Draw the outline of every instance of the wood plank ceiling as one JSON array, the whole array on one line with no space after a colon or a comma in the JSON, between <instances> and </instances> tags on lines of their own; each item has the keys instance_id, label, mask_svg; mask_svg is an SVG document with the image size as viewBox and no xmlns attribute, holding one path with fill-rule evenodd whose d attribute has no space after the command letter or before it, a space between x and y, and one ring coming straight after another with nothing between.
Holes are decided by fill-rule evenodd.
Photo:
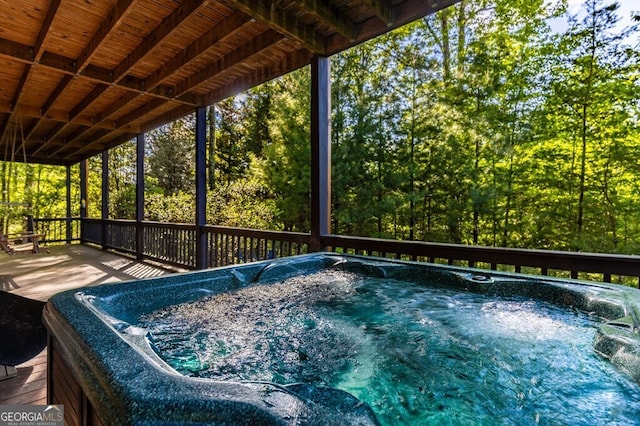
<instances>
[{"instance_id":1,"label":"wood plank ceiling","mask_svg":"<svg viewBox=\"0 0 640 426\"><path fill-rule=\"evenodd\" d=\"M454 3L458 0L160 0L0 0L0 159L62 165L72 164L129 140L138 133L148 131L192 112L199 106L205 106L308 64L313 55L331 55Z\"/></svg>"}]
</instances>

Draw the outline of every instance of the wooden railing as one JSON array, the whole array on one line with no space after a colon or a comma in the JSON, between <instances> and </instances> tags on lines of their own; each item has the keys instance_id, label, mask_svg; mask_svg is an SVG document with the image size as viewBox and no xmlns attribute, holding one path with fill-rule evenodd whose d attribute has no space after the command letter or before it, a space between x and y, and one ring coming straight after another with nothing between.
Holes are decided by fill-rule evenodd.
<instances>
[{"instance_id":1,"label":"wooden railing","mask_svg":"<svg viewBox=\"0 0 640 426\"><path fill-rule=\"evenodd\" d=\"M198 227L194 225L144 221L140 223L124 220L82 219L82 242L93 243L108 249L189 269L196 269L198 246L201 235L205 235L206 255L203 266L213 267L311 252L311 234L260 230L215 226ZM638 287L640 278L640 256L520 249L377 239L371 238L330 235L319 238L319 244L334 252L431 262L493 270L528 273L538 275L621 283ZM36 219L36 224L57 224L49 230L67 223L66 219ZM62 231L50 231L53 238L62 235ZM73 217L71 223L80 224L79 219Z\"/></svg>"},{"instance_id":2,"label":"wooden railing","mask_svg":"<svg viewBox=\"0 0 640 426\"><path fill-rule=\"evenodd\" d=\"M142 222L143 234L143 246L142 253L144 257L177 266L192 269L196 268L196 260L195 255L197 227L193 225L153 222Z\"/></svg>"},{"instance_id":3,"label":"wooden railing","mask_svg":"<svg viewBox=\"0 0 640 426\"><path fill-rule=\"evenodd\" d=\"M205 226L204 231L208 236L208 251L207 266L212 267L280 257L285 257L309 252L309 234L300 233L258 230L218 226Z\"/></svg>"},{"instance_id":4,"label":"wooden railing","mask_svg":"<svg viewBox=\"0 0 640 426\"><path fill-rule=\"evenodd\" d=\"M582 279L596 281L623 283L638 287L640 280L640 256L572 252L491 247L409 241L401 241L331 235L321 238L322 243L337 252L430 262L479 268L547 276L551 275L573 279Z\"/></svg>"},{"instance_id":5,"label":"wooden railing","mask_svg":"<svg viewBox=\"0 0 640 426\"><path fill-rule=\"evenodd\" d=\"M44 219L38 218L34 219L34 233L44 235L42 239L42 243L53 243L79 241L80 239L80 230L81 220L78 216L73 218L62 218Z\"/></svg>"}]
</instances>

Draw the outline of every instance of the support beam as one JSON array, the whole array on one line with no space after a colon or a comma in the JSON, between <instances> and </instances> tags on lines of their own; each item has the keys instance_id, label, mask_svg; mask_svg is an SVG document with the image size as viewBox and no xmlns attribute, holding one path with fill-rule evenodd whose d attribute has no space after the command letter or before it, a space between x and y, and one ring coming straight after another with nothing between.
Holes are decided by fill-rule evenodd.
<instances>
[{"instance_id":1,"label":"support beam","mask_svg":"<svg viewBox=\"0 0 640 426\"><path fill-rule=\"evenodd\" d=\"M235 12L226 19L226 20L215 26L202 36L176 55L162 67L145 79L145 87L149 90L154 88L170 76L196 59L230 35L238 30L252 18L241 12Z\"/></svg>"},{"instance_id":2,"label":"support beam","mask_svg":"<svg viewBox=\"0 0 640 426\"><path fill-rule=\"evenodd\" d=\"M393 8L391 0L364 0L364 2L369 8L373 10L377 17L382 21L389 27L393 25Z\"/></svg>"},{"instance_id":3,"label":"support beam","mask_svg":"<svg viewBox=\"0 0 640 426\"><path fill-rule=\"evenodd\" d=\"M133 1L131 0L119 0L107 17L101 24L76 60L77 71L82 72L95 56L99 48L113 31L121 25L132 9Z\"/></svg>"},{"instance_id":4,"label":"support beam","mask_svg":"<svg viewBox=\"0 0 640 426\"><path fill-rule=\"evenodd\" d=\"M207 193L206 188L206 107L198 107L196 110L196 116L195 167L196 204L195 219L197 228L196 235L196 269L205 269L208 267L207 262L207 233L203 230L206 223L206 197Z\"/></svg>"},{"instance_id":5,"label":"support beam","mask_svg":"<svg viewBox=\"0 0 640 426\"><path fill-rule=\"evenodd\" d=\"M144 252L144 230L143 226L144 214L144 195L145 191L144 178L144 157L145 133L139 133L136 137L136 218L136 256L138 260L142 260Z\"/></svg>"},{"instance_id":6,"label":"support beam","mask_svg":"<svg viewBox=\"0 0 640 426\"><path fill-rule=\"evenodd\" d=\"M328 249L320 242L322 237L330 234L331 204L331 179L330 108L331 89L330 84L330 58L315 55L311 61L311 244L310 251L322 251Z\"/></svg>"},{"instance_id":7,"label":"support beam","mask_svg":"<svg viewBox=\"0 0 640 426\"><path fill-rule=\"evenodd\" d=\"M339 32L342 36L351 42L355 41L357 28L356 24L343 13L336 9L326 2L314 0L300 0L301 4L311 13L326 22Z\"/></svg>"},{"instance_id":8,"label":"support beam","mask_svg":"<svg viewBox=\"0 0 640 426\"><path fill-rule=\"evenodd\" d=\"M79 165L80 165L80 210L81 232L81 241L85 240L84 239L84 228L83 223L85 218L87 218L88 204L87 196L88 192L88 160L82 160Z\"/></svg>"},{"instance_id":9,"label":"support beam","mask_svg":"<svg viewBox=\"0 0 640 426\"><path fill-rule=\"evenodd\" d=\"M109 218L109 153L107 149L102 152L102 175L101 198L102 203L101 214L101 244L104 251L106 249L108 236L106 222Z\"/></svg>"},{"instance_id":10,"label":"support beam","mask_svg":"<svg viewBox=\"0 0 640 426\"><path fill-rule=\"evenodd\" d=\"M51 0L48 10L33 47L33 55L35 61L39 61L42 56L44 52L43 46L46 44L46 40L52 35L50 29L53 21L60 6L61 0Z\"/></svg>"},{"instance_id":11,"label":"support beam","mask_svg":"<svg viewBox=\"0 0 640 426\"><path fill-rule=\"evenodd\" d=\"M71 218L72 214L71 185L71 166L67 164L66 169L66 243L70 245L72 238L72 222Z\"/></svg>"},{"instance_id":12,"label":"support beam","mask_svg":"<svg viewBox=\"0 0 640 426\"><path fill-rule=\"evenodd\" d=\"M265 25L290 38L298 41L304 45L307 49L315 53L324 54L326 50L323 37L312 27L289 15L274 2L268 2L252 0L228 0L232 7L254 17Z\"/></svg>"},{"instance_id":13,"label":"support beam","mask_svg":"<svg viewBox=\"0 0 640 426\"><path fill-rule=\"evenodd\" d=\"M198 72L179 83L176 87L175 93L177 98L208 80L213 76L225 72L229 71L235 66L253 56L263 52L268 49L272 48L274 44L283 39L283 36L272 30L268 30L257 40L252 40L207 66Z\"/></svg>"},{"instance_id":14,"label":"support beam","mask_svg":"<svg viewBox=\"0 0 640 426\"><path fill-rule=\"evenodd\" d=\"M132 68L148 55L158 46L171 35L178 31L181 24L197 12L200 7L206 6L207 1L201 0L184 0L180 6L170 15L163 20L145 40L141 43L122 61L118 64L113 72L114 82L119 82L130 72Z\"/></svg>"}]
</instances>

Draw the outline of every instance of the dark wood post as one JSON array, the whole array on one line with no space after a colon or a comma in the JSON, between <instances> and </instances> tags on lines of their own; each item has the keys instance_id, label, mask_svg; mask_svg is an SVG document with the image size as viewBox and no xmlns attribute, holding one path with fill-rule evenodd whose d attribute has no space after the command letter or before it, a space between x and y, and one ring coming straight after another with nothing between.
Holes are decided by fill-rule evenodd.
<instances>
[{"instance_id":1,"label":"dark wood post","mask_svg":"<svg viewBox=\"0 0 640 426\"><path fill-rule=\"evenodd\" d=\"M206 169L206 107L198 107L196 110L196 144L195 168L196 204L195 219L197 228L195 245L196 255L196 269L205 269L208 267L207 262L207 235L204 229L206 222L206 197L207 193L206 188L207 184Z\"/></svg>"},{"instance_id":2,"label":"dark wood post","mask_svg":"<svg viewBox=\"0 0 640 426\"><path fill-rule=\"evenodd\" d=\"M84 241L84 228L83 224L84 220L87 216L88 206L87 193L88 195L88 189L87 185L88 181L87 177L88 173L88 160L85 159L80 162L80 210L81 232L81 241Z\"/></svg>"},{"instance_id":3,"label":"dark wood post","mask_svg":"<svg viewBox=\"0 0 640 426\"><path fill-rule=\"evenodd\" d=\"M144 133L139 133L136 138L136 256L139 261L143 258L144 248L144 229L143 225L144 215L144 195L145 191L144 178L144 153L145 137Z\"/></svg>"},{"instance_id":4,"label":"dark wood post","mask_svg":"<svg viewBox=\"0 0 640 426\"><path fill-rule=\"evenodd\" d=\"M311 179L311 232L310 251L320 251L329 249L321 242L321 237L330 234L331 202L331 175L330 112L331 108L330 101L331 96L330 79L330 58L315 55L312 59L311 64Z\"/></svg>"},{"instance_id":5,"label":"dark wood post","mask_svg":"<svg viewBox=\"0 0 640 426\"><path fill-rule=\"evenodd\" d=\"M70 244L73 237L72 232L72 211L71 188L71 166L67 164L66 169L66 243Z\"/></svg>"},{"instance_id":6,"label":"dark wood post","mask_svg":"<svg viewBox=\"0 0 640 426\"><path fill-rule=\"evenodd\" d=\"M109 153L107 149L102 152L102 177L101 196L102 200L101 215L101 240L102 248L106 250L108 240L107 229L108 231L107 221L109 218Z\"/></svg>"}]
</instances>

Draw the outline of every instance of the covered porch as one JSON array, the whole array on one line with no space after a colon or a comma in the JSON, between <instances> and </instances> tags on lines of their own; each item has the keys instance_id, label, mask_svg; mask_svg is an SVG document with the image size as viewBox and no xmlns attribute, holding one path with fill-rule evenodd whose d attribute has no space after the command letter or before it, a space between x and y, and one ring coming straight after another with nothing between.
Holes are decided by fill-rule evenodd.
<instances>
[{"instance_id":1,"label":"covered porch","mask_svg":"<svg viewBox=\"0 0 640 426\"><path fill-rule=\"evenodd\" d=\"M35 226L45 243L76 241L185 269L204 269L222 265L323 250L408 259L508 271L625 283L637 286L640 273L637 256L520 249L377 239L333 234L331 227L331 111L330 56L454 4L456 0L435 2L393 1L314 2L300 1L261 3L242 1L105 1L91 3L63 0L51 2L13 1L0 26L15 29L0 36L0 56L6 61L5 76L0 82L0 151L6 161L57 165L67 167L67 217L36 218ZM205 107L306 65L311 75L310 118L311 158L309 232L288 232L212 226L206 222L207 168ZM191 113L195 113L195 224L179 224L145 221L145 133ZM109 150L135 138L136 149L135 221L109 217ZM102 200L88 200L88 158L102 155ZM101 203L101 218L87 216L88 203ZM72 182L71 167L79 166L79 182ZM79 185L79 197L72 197L71 185Z\"/></svg>"},{"instance_id":2,"label":"covered porch","mask_svg":"<svg viewBox=\"0 0 640 426\"><path fill-rule=\"evenodd\" d=\"M457 1L289 1L264 3L240 0L226 1L114 0L89 3L72 0L16 1L0 21L0 28L16 28L11 34L0 34L0 56L6 61L5 75L0 81L0 152L11 152L11 161L65 166L67 171L67 217L35 218L35 232L44 235L43 243L50 245L50 253L11 256L0 253L0 284L3 290L43 301L59 291L105 283L156 276L173 271L201 269L319 251L331 251L517 272L638 285L640 278L639 256L500 248L334 235L331 229L330 55L343 50L450 5ZM214 226L206 223L205 106L309 64L311 72L311 179L310 232L290 232ZM195 224L156 223L144 219L144 133L191 113L196 115ZM136 220L108 218L108 150L135 138L137 150ZM18 377L1 385L0 404L45 404L46 355L42 354L18 368ZM87 216L87 158L102 155L102 218ZM79 200L72 199L70 167L80 164ZM72 215L72 203L80 204L79 216Z\"/></svg>"}]
</instances>

